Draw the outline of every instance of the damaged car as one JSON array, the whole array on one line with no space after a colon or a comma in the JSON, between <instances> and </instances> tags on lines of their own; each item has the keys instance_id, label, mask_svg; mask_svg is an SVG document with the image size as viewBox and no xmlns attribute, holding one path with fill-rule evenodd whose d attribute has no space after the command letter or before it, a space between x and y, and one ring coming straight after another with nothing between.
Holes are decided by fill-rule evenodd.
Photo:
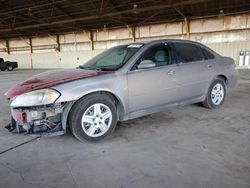
<instances>
[{"instance_id":1,"label":"damaged car","mask_svg":"<svg viewBox=\"0 0 250 188\"><path fill-rule=\"evenodd\" d=\"M83 65L75 69L65 69L48 71L34 76L12 88L6 94L7 99L11 100L11 123L5 127L11 132L31 134L42 134L57 135L64 134L69 127L74 136L81 141L85 140L95 142L103 139L112 133L118 121L124 121L135 118L158 112L171 108L200 102L206 107L212 109L220 107L223 103L228 92L237 85L238 73L235 67L235 63L232 58L224 57L220 55L203 45L195 42L180 40L157 40L152 41L127 44L114 47L107 50L93 58Z\"/></svg>"}]
</instances>

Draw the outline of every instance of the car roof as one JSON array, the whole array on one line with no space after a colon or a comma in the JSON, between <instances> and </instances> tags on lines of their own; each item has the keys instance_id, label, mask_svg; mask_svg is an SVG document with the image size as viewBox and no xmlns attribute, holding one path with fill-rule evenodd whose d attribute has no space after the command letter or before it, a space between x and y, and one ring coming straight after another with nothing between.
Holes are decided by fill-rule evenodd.
<instances>
[{"instance_id":1,"label":"car roof","mask_svg":"<svg viewBox=\"0 0 250 188\"><path fill-rule=\"evenodd\" d=\"M141 41L130 43L131 44L146 44L144 45L156 44L164 42L182 43L187 43L197 45L208 50L216 56L220 56L219 54L214 51L203 44L195 41L180 39L158 39L156 40Z\"/></svg>"},{"instance_id":2,"label":"car roof","mask_svg":"<svg viewBox=\"0 0 250 188\"><path fill-rule=\"evenodd\" d=\"M189 43L198 44L200 45L201 43L195 41L180 39L158 39L156 40L151 40L141 41L130 43L133 44L138 44L136 43L145 44L157 43L160 42L158 43L163 42L178 42Z\"/></svg>"}]
</instances>

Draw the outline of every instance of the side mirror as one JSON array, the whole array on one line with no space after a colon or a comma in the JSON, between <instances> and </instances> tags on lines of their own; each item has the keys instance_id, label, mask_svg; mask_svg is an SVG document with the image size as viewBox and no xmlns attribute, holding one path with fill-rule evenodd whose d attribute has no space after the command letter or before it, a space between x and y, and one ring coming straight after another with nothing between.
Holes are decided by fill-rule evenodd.
<instances>
[{"instance_id":1,"label":"side mirror","mask_svg":"<svg viewBox=\"0 0 250 188\"><path fill-rule=\"evenodd\" d=\"M155 67L156 65L153 61L149 60L144 60L138 65L138 69L145 69Z\"/></svg>"}]
</instances>

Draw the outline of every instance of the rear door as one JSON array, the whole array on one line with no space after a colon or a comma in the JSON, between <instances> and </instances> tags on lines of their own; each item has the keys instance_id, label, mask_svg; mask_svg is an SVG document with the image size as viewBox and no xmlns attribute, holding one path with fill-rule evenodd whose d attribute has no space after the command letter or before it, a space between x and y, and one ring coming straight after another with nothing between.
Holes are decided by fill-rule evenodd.
<instances>
[{"instance_id":1,"label":"rear door","mask_svg":"<svg viewBox=\"0 0 250 188\"><path fill-rule=\"evenodd\" d=\"M213 64L207 60L200 46L192 43L176 42L174 44L174 48L179 67L180 67L179 74L176 80L179 86L179 98L180 102L184 102L188 100L194 100L199 98L203 96L206 92L206 90L211 81L211 77L213 74Z\"/></svg>"},{"instance_id":2,"label":"rear door","mask_svg":"<svg viewBox=\"0 0 250 188\"><path fill-rule=\"evenodd\" d=\"M152 107L158 107L165 104L174 104L177 100L177 92L176 75L178 71L178 67L175 62L172 56L172 51L171 47L167 44L162 43L153 46L146 50L141 56L135 63L133 67L128 73L127 80L128 78L129 103L130 112L134 112L139 110L143 110ZM156 67L153 67L145 69L138 69L137 66L144 60L150 60L156 63Z\"/></svg>"}]
</instances>

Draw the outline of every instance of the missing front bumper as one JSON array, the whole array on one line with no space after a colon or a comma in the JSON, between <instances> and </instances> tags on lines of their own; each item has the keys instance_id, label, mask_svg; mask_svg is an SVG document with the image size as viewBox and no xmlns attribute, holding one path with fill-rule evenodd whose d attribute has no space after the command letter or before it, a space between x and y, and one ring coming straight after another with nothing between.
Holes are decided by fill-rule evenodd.
<instances>
[{"instance_id":1,"label":"missing front bumper","mask_svg":"<svg viewBox=\"0 0 250 188\"><path fill-rule=\"evenodd\" d=\"M65 103L63 104L59 103L61 104L56 104L48 106L36 107L25 108L21 109L22 108L12 109L11 112L12 116L9 124L5 126L5 128L14 133L35 134L58 135L60 135L66 133L66 127L67 117L70 109L72 105L71 103Z\"/></svg>"},{"instance_id":2,"label":"missing front bumper","mask_svg":"<svg viewBox=\"0 0 250 188\"><path fill-rule=\"evenodd\" d=\"M11 120L11 122L7 125L5 127L7 130L13 133L22 134L35 134L52 135L61 135L66 133L66 129L64 130L61 122L60 122L52 129L49 128L46 124L34 125L28 125L30 126L24 125L19 125L12 117Z\"/></svg>"}]
</instances>

